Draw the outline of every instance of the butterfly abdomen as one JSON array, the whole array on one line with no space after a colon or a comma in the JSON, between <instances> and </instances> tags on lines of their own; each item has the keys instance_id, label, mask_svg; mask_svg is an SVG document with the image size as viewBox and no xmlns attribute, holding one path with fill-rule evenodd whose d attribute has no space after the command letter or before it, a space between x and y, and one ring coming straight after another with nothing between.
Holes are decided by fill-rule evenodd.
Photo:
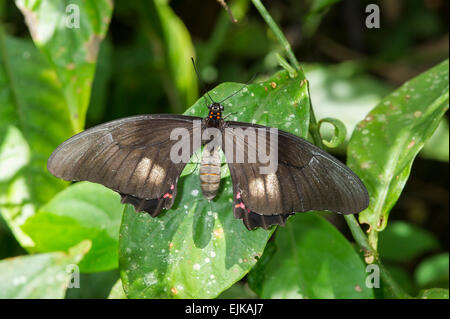
<instances>
[{"instance_id":1,"label":"butterfly abdomen","mask_svg":"<svg viewBox=\"0 0 450 319\"><path fill-rule=\"evenodd\" d=\"M220 155L218 151L210 151L206 146L203 152L200 168L200 175L201 189L204 196L209 200L213 199L216 195L220 185L220 170L221 166L220 159Z\"/></svg>"}]
</instances>

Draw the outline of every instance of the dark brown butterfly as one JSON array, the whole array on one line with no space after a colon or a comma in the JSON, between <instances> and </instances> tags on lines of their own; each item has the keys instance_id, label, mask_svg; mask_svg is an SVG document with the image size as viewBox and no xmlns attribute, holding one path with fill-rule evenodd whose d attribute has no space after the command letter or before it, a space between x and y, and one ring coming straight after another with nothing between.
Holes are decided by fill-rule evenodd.
<instances>
[{"instance_id":1,"label":"dark brown butterfly","mask_svg":"<svg viewBox=\"0 0 450 319\"><path fill-rule=\"evenodd\" d=\"M187 161L172 161L174 147L185 151L185 158L189 159L200 145L205 145L200 168L201 189L205 197L209 200L215 197L220 183L220 164L219 149L224 151L232 180L234 199L233 208L235 217L242 220L249 231L257 227L267 228L275 224L284 225L288 216L296 212L323 210L346 214L358 213L368 207L368 193L363 183L350 169L329 154L305 140L286 132L259 125L240 122L226 121L222 118L223 106L219 103L213 102L208 106L209 112L206 118L181 115L144 115L125 118L102 124L75 135L60 145L48 159L48 170L58 178L73 181L89 181L101 184L119 193L123 203L131 203L137 211L146 211L154 218L164 209L172 208L177 191L177 183ZM277 159L277 169L270 173L261 173L264 163L248 160L252 150L272 152ZM209 129L215 129L222 133L221 138L204 138L196 145L195 135L204 133ZM184 139L173 139L172 132L176 131L185 132ZM244 161L236 161L237 154L243 154ZM278 141L274 147L270 142L271 137ZM256 132L253 137L247 133L252 130Z\"/></svg>"}]
</instances>

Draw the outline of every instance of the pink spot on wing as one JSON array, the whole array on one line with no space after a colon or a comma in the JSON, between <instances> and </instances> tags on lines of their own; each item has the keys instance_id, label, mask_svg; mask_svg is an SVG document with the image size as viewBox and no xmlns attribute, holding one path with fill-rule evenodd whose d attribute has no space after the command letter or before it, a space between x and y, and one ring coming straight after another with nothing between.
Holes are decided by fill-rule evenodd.
<instances>
[{"instance_id":1,"label":"pink spot on wing","mask_svg":"<svg viewBox=\"0 0 450 319\"><path fill-rule=\"evenodd\" d=\"M241 202L241 203L235 205L236 209L237 208L245 209L245 207L244 203Z\"/></svg>"},{"instance_id":2,"label":"pink spot on wing","mask_svg":"<svg viewBox=\"0 0 450 319\"><path fill-rule=\"evenodd\" d=\"M236 195L236 199L240 199L241 197L240 193L239 191Z\"/></svg>"},{"instance_id":3,"label":"pink spot on wing","mask_svg":"<svg viewBox=\"0 0 450 319\"><path fill-rule=\"evenodd\" d=\"M174 185L172 184L171 183L170 190L173 190L174 189Z\"/></svg>"},{"instance_id":4,"label":"pink spot on wing","mask_svg":"<svg viewBox=\"0 0 450 319\"><path fill-rule=\"evenodd\" d=\"M165 194L164 194L163 198L166 198L170 196L170 195L171 194L167 193Z\"/></svg>"}]
</instances>

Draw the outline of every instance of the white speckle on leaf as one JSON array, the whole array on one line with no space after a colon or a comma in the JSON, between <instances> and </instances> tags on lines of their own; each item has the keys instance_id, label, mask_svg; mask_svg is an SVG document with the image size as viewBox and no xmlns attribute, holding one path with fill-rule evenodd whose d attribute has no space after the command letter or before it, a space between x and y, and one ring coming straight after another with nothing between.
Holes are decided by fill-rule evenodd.
<instances>
[{"instance_id":1,"label":"white speckle on leaf","mask_svg":"<svg viewBox=\"0 0 450 319\"><path fill-rule=\"evenodd\" d=\"M157 279L155 273L153 272L149 272L151 273L147 273L144 277L144 282L147 286L151 286L157 283Z\"/></svg>"},{"instance_id":2,"label":"white speckle on leaf","mask_svg":"<svg viewBox=\"0 0 450 319\"><path fill-rule=\"evenodd\" d=\"M198 264L194 264L193 267L194 270L199 270L200 269L200 265Z\"/></svg>"},{"instance_id":3,"label":"white speckle on leaf","mask_svg":"<svg viewBox=\"0 0 450 319\"><path fill-rule=\"evenodd\" d=\"M197 189L193 189L195 190L192 190L191 195L194 196L198 196L199 192Z\"/></svg>"}]
</instances>

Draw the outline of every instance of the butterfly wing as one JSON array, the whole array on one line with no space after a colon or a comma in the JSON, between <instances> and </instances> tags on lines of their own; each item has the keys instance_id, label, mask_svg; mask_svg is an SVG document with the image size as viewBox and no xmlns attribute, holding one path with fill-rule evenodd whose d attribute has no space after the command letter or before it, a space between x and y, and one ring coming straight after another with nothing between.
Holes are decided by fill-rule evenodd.
<instances>
[{"instance_id":1,"label":"butterfly wing","mask_svg":"<svg viewBox=\"0 0 450 319\"><path fill-rule=\"evenodd\" d=\"M181 146L190 151L189 158L192 156L193 150L192 138L194 121L202 118L178 115L142 115L125 118L102 124L79 133L61 144L52 154L48 161L47 166L50 173L62 179L72 181L89 181L101 184L121 194L123 203L129 203L135 206L136 211L145 211L154 216L158 215L161 209L171 207L176 196L177 182L186 162L174 163L170 157L171 148L178 142L185 144ZM187 138L179 140L171 140L170 135L173 129L185 129L188 134Z\"/></svg>"},{"instance_id":2,"label":"butterfly wing","mask_svg":"<svg viewBox=\"0 0 450 319\"><path fill-rule=\"evenodd\" d=\"M367 208L369 201L367 190L359 178L346 166L329 154L305 140L286 132L278 130L274 133L277 138L277 143L269 143L270 133L270 128L253 124L237 122L226 122L225 132L230 127L230 134L224 133L224 149L234 187L234 214L236 218L243 219L244 224L249 230L258 227L267 228L274 224L284 225L288 216L296 212L303 212L313 210L326 210L338 213L347 214L357 213ZM278 168L272 173L262 174L260 168L265 165L258 160L254 163L245 162L241 163L237 162L235 154L241 152L245 154L245 160L252 147L254 151L264 151L268 154L277 154ZM256 142L249 143L248 136L245 132L246 127L261 131L262 135L257 137ZM227 152L227 143L234 146L233 152Z\"/></svg>"}]
</instances>

